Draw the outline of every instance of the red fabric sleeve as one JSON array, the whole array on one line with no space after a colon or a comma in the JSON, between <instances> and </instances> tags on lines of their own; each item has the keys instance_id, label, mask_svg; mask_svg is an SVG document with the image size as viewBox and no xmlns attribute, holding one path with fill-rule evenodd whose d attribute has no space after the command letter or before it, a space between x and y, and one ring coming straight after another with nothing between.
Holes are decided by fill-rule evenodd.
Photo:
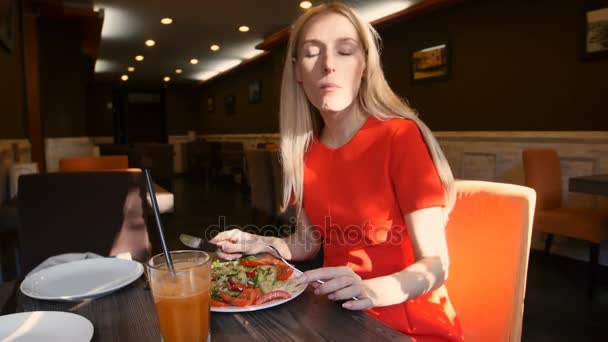
<instances>
[{"instance_id":1,"label":"red fabric sleeve","mask_svg":"<svg viewBox=\"0 0 608 342\"><path fill-rule=\"evenodd\" d=\"M446 201L443 186L429 151L416 124L410 120L398 120L399 122L392 139L389 160L391 178L394 191L402 213L404 215L420 209L437 206L446 206Z\"/></svg>"}]
</instances>

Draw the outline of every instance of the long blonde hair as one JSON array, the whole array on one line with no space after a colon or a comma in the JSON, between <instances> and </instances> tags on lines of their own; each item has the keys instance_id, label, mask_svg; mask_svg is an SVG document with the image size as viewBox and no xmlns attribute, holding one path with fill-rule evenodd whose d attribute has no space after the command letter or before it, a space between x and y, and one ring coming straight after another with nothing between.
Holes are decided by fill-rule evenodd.
<instances>
[{"instance_id":1,"label":"long blonde hair","mask_svg":"<svg viewBox=\"0 0 608 342\"><path fill-rule=\"evenodd\" d=\"M282 210L286 210L293 192L296 201L298 218L301 212L303 198L304 156L313 140L315 132L319 132L322 123L319 113L308 100L301 85L296 81L294 73L294 61L298 61L297 50L302 30L309 20L318 14L330 12L342 15L348 19L356 29L365 51L366 68L358 94L357 101L363 111L381 120L396 118L411 120L416 123L428 148L442 182L446 196L447 205L445 210L446 218L455 201L454 179L448 163L437 141L430 130L418 117L416 112L409 107L407 103L393 92L384 76L381 64L379 50L380 38L376 30L366 22L350 7L341 2L322 4L311 9L297 19L292 27L282 79L280 109L281 156L284 174L284 188Z\"/></svg>"}]
</instances>

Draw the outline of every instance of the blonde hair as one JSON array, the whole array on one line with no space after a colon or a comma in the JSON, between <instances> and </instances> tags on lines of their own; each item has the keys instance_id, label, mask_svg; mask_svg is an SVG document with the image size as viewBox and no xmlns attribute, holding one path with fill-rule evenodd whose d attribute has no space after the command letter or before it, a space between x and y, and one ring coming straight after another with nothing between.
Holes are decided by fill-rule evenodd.
<instances>
[{"instance_id":1,"label":"blonde hair","mask_svg":"<svg viewBox=\"0 0 608 342\"><path fill-rule=\"evenodd\" d=\"M301 212L303 198L304 156L313 140L315 132L319 132L322 122L319 113L308 100L301 85L296 81L294 73L294 61L298 60L297 51L302 29L314 16L324 13L335 13L345 16L353 25L357 31L365 52L366 67L357 98L359 106L363 111L381 120L400 118L410 120L416 123L429 150L443 185L447 202L445 218L455 203L454 179L448 163L437 141L430 130L418 117L416 112L409 107L407 103L393 92L384 76L381 64L379 51L380 37L374 28L366 22L350 7L341 2L322 4L311 9L297 19L292 27L282 79L280 109L281 156L284 174L284 188L282 210L287 209L293 192L296 201L298 218Z\"/></svg>"}]
</instances>

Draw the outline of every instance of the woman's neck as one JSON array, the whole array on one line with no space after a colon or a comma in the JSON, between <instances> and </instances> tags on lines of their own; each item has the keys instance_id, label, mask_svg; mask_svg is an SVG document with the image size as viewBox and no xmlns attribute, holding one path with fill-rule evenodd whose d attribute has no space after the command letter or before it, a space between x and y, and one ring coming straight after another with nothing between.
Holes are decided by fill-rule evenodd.
<instances>
[{"instance_id":1,"label":"woman's neck","mask_svg":"<svg viewBox=\"0 0 608 342\"><path fill-rule=\"evenodd\" d=\"M357 105L353 103L353 105L340 112L322 112L321 115L324 122L324 126L321 132L320 139L323 144L331 148L337 148L347 143L363 125L367 117L362 111L360 111Z\"/></svg>"}]
</instances>

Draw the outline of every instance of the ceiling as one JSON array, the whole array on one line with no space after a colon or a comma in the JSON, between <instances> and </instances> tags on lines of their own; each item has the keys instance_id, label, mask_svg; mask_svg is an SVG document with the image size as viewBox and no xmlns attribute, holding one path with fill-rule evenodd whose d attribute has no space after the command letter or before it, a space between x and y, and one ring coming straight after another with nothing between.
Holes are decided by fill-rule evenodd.
<instances>
[{"instance_id":1,"label":"ceiling","mask_svg":"<svg viewBox=\"0 0 608 342\"><path fill-rule=\"evenodd\" d=\"M129 82L144 83L149 85L162 84L165 76L171 77L171 83L190 84L204 81L264 52L254 48L271 35L288 27L304 10L299 7L300 0L179 0L175 1L159 0L93 0L94 8L98 10L103 9L104 19L100 49L95 68L95 79L103 81L120 82L121 75L128 74ZM371 21L402 10L422 0L352 0L347 2L358 8L363 16ZM159 20L165 17L173 18L173 25L162 25ZM242 33L238 29L242 25L250 26L250 32ZM144 42L149 39L155 40L156 46L147 47ZM219 44L220 50L216 52L210 50L211 44ZM199 62L196 66L188 63L191 58L198 58ZM145 60L138 62L133 58L137 55L143 55ZM184 70L180 76L174 72L177 68ZM126 71L129 66L136 67L134 72ZM312 1L314 6L322 1Z\"/></svg>"}]
</instances>

